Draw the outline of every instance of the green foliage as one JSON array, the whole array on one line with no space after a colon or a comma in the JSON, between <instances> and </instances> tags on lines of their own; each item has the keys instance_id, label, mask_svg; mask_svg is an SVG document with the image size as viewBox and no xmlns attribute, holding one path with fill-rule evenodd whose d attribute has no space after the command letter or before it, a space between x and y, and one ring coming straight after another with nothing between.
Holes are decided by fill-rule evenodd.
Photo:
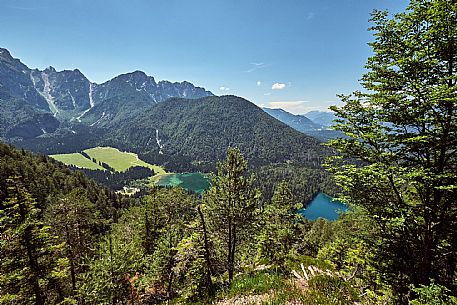
<instances>
[{"instance_id":1,"label":"green foliage","mask_svg":"<svg viewBox=\"0 0 457 305\"><path fill-rule=\"evenodd\" d=\"M334 224L325 220L325 219L320 218L314 221L306 223L302 228L303 239L302 242L303 251L307 254L311 256L316 256L319 250L328 243L332 241L335 235Z\"/></svg>"},{"instance_id":2,"label":"green foliage","mask_svg":"<svg viewBox=\"0 0 457 305\"><path fill-rule=\"evenodd\" d=\"M50 227L45 225L40 216L41 211L37 207L37 203L16 178L7 179L7 199L2 203L3 207L0 213L0 304L9 304L13 303L30 304L60 303L64 298L64 293L61 289L63 285L62 280L67 276L68 261L62 257L61 252L66 244L58 242L57 237L51 234Z\"/></svg>"},{"instance_id":3,"label":"green foliage","mask_svg":"<svg viewBox=\"0 0 457 305\"><path fill-rule=\"evenodd\" d=\"M79 296L88 304L111 304L125 301L132 298L130 287L128 279L139 273L139 282L133 287L141 291L153 281L153 276L150 268L152 257L145 254L143 236L145 227L142 216L143 209L140 207L132 207L122 215L117 223L112 225L111 232L105 235L98 246L97 252L87 263L87 270L79 276L80 285L78 289Z\"/></svg>"},{"instance_id":4,"label":"green foliage","mask_svg":"<svg viewBox=\"0 0 457 305\"><path fill-rule=\"evenodd\" d=\"M245 274L235 277L233 281L230 285L227 292L224 293L225 296L232 297L242 295L262 294L270 292L272 290L279 290L285 287L285 279L281 275L276 273L262 272L258 272L251 274Z\"/></svg>"},{"instance_id":5,"label":"green foliage","mask_svg":"<svg viewBox=\"0 0 457 305\"><path fill-rule=\"evenodd\" d=\"M221 249L224 257L226 257L226 271L228 272L229 282L233 279L233 275L235 268L239 267L236 261L240 245L244 243L248 244L252 238L251 234L255 229L260 199L260 192L253 187L254 180L254 176L246 177L247 168L247 164L238 148L230 148L227 152L227 156L226 160L218 165L218 174L211 177L211 187L204 195L205 210L213 239L219 239L223 245Z\"/></svg>"},{"instance_id":6,"label":"green foliage","mask_svg":"<svg viewBox=\"0 0 457 305\"><path fill-rule=\"evenodd\" d=\"M278 186L270 203L265 205L262 216L261 228L257 238L258 255L258 260L273 265L282 269L284 266L284 262L296 239L296 224L302 217L296 212L300 205L294 203L292 194L287 182L283 181Z\"/></svg>"},{"instance_id":7,"label":"green foliage","mask_svg":"<svg viewBox=\"0 0 457 305\"><path fill-rule=\"evenodd\" d=\"M202 300L209 297L212 292L209 289L208 276L211 271L209 270L206 262L203 236L200 221L195 221L189 228L193 233L189 236L181 240L176 249L177 253L175 259L176 263L173 270L177 277L177 280L182 288L180 299L186 302Z\"/></svg>"},{"instance_id":8,"label":"green foliage","mask_svg":"<svg viewBox=\"0 0 457 305\"><path fill-rule=\"evenodd\" d=\"M332 170L350 202L366 211L378 230L374 241L375 259L378 268L392 286L399 302L406 303L410 285L428 284L431 277L449 288L453 281L456 265L454 259L457 249L455 234L457 230L457 209L455 205L457 179L455 149L457 138L457 84L457 25L457 5L456 1L436 0L412 0L405 13L396 14L391 20L386 12L375 11L372 18L375 40L370 44L375 54L367 62L368 72L361 78L365 93L357 92L350 96L342 96L345 106L333 108L339 118L337 128L349 137L332 141L330 145L340 152L341 156L332 160ZM358 161L352 164L342 157L354 158Z\"/></svg>"},{"instance_id":9,"label":"green foliage","mask_svg":"<svg viewBox=\"0 0 457 305\"><path fill-rule=\"evenodd\" d=\"M453 305L457 304L457 298L451 295L451 291L445 287L440 285L436 284L432 280L432 282L429 286L422 285L419 287L411 289L418 296L413 300L409 303L412 305Z\"/></svg>"},{"instance_id":10,"label":"green foliage","mask_svg":"<svg viewBox=\"0 0 457 305\"><path fill-rule=\"evenodd\" d=\"M7 192L7 187L6 182L8 178L16 176L20 178L24 187L32 196L36 200L38 209L45 210L50 203L51 198L60 194L63 195L70 193L73 189L80 187L86 190L88 199L93 203L103 219L107 219L113 216L115 207L119 207L120 203L114 194L90 180L81 173L72 171L50 158L43 156L35 156L28 152L16 150L10 146L0 143L0 208Z\"/></svg>"},{"instance_id":11,"label":"green foliage","mask_svg":"<svg viewBox=\"0 0 457 305\"><path fill-rule=\"evenodd\" d=\"M354 304L354 302L358 300L358 295L356 290L350 286L351 285L338 277L326 275L319 275L312 278L308 281L309 287L302 300L305 304L314 305L345 305Z\"/></svg>"},{"instance_id":12,"label":"green foliage","mask_svg":"<svg viewBox=\"0 0 457 305\"><path fill-rule=\"evenodd\" d=\"M235 96L212 96L194 100L173 98L164 103L159 103L138 115L133 119L126 113L121 121L113 121L109 134L105 135L104 142L111 142L117 147L133 150L141 153L140 157L149 163L156 164L162 164L174 171L196 171L209 172L214 170L216 161L224 158L228 147L233 146L238 147L253 166L294 161L300 162L308 167L318 167L321 163L323 155L330 155L330 150L321 145L319 141L295 130L278 121L250 102ZM150 145L149 139L156 136L156 130L159 130L159 137L164 145L163 155L158 154L159 149L158 145Z\"/></svg>"},{"instance_id":13,"label":"green foliage","mask_svg":"<svg viewBox=\"0 0 457 305\"><path fill-rule=\"evenodd\" d=\"M279 181L287 181L293 195L293 201L306 205L321 191L331 195L336 196L339 190L330 174L320 168L311 168L298 164L286 163L288 164L272 164L259 167L252 169L256 176L256 185L261 189L264 200L270 200Z\"/></svg>"},{"instance_id":14,"label":"green foliage","mask_svg":"<svg viewBox=\"0 0 457 305\"><path fill-rule=\"evenodd\" d=\"M87 271L81 275L79 292L82 299L89 304L109 304L127 301L136 302L140 299L145 300L164 299L172 297L176 289L186 285L179 277L189 271L184 266L176 267L182 258L178 255L186 255L179 251L179 243L186 239L188 225L195 216L195 197L189 195L180 189L154 189L152 193L144 199L143 205L133 207L125 211L117 223L113 225L111 231L100 243L97 255L89 261ZM136 277L135 283L129 281ZM178 276L175 271L179 271Z\"/></svg>"},{"instance_id":15,"label":"green foliage","mask_svg":"<svg viewBox=\"0 0 457 305\"><path fill-rule=\"evenodd\" d=\"M65 242L65 256L69 262L69 268L71 284L71 289L74 293L77 289L77 276L84 271L84 265L86 258L91 256L95 245L95 242L99 234L107 224L101 217L94 204L88 199L86 190L80 188L76 188L66 195L58 195L50 199L50 204L45 214L46 221L52 226L52 230L61 242Z\"/></svg>"}]
</instances>

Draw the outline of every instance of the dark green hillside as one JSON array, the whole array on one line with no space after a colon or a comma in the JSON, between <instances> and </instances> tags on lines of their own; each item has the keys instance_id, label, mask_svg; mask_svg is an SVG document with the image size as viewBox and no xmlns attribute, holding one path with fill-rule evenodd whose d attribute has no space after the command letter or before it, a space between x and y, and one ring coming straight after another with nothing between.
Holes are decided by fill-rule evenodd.
<instances>
[{"instance_id":1,"label":"dark green hillside","mask_svg":"<svg viewBox=\"0 0 457 305\"><path fill-rule=\"evenodd\" d=\"M34 152L47 155L61 153L71 153L98 146L99 143L106 131L102 129L94 127L90 127L80 124L74 125L70 125L67 123L62 123L60 128L52 134L44 135L40 137L28 139L23 141L11 141L11 144L19 148L23 148Z\"/></svg>"},{"instance_id":2,"label":"dark green hillside","mask_svg":"<svg viewBox=\"0 0 457 305\"><path fill-rule=\"evenodd\" d=\"M175 98L156 105L138 116L132 121L127 118L123 122L119 120L118 128L112 132L108 140L116 146L129 145L130 149L146 154L151 159L161 158L159 151L168 156L183 156L190 159L197 168L205 168L214 166L214 160L222 159L228 147L233 146L238 147L254 166L273 163L296 162L311 167L318 167L325 156L330 154L330 150L322 146L319 141L303 134L291 128L268 115L258 107L243 98L232 96L221 97L208 97L196 100L191 100ZM161 150L157 143L157 135L162 146Z\"/></svg>"},{"instance_id":3,"label":"dark green hillside","mask_svg":"<svg viewBox=\"0 0 457 305\"><path fill-rule=\"evenodd\" d=\"M25 151L20 151L8 145L0 143L0 202L4 202L8 194L7 187L7 180L14 177L37 201L39 208L47 208L50 202L50 197L67 194L76 188L80 188L84 190L91 201L97 204L98 209L107 217L111 215L117 199L108 189L102 188L92 180L90 180L80 172L76 171L72 171L62 164L48 157L42 156L37 156Z\"/></svg>"},{"instance_id":4,"label":"dark green hillside","mask_svg":"<svg viewBox=\"0 0 457 305\"><path fill-rule=\"evenodd\" d=\"M339 189L335 184L332 176L327 171L308 168L292 164L274 164L272 165L265 165L255 169L254 172L257 179L257 186L262 190L263 198L271 198L273 195L275 187L279 181L287 181L293 196L294 202L301 203L305 205L309 203L321 190L328 194L335 195L338 193Z\"/></svg>"},{"instance_id":5,"label":"dark green hillside","mask_svg":"<svg viewBox=\"0 0 457 305\"><path fill-rule=\"evenodd\" d=\"M30 106L25 100L18 98L12 96L0 87L0 103L1 107L0 116L0 138L23 138L27 139L39 136L45 133L50 133L55 131L60 123L54 118L52 114L40 109Z\"/></svg>"},{"instance_id":6,"label":"dark green hillside","mask_svg":"<svg viewBox=\"0 0 457 305\"><path fill-rule=\"evenodd\" d=\"M78 286L77 279L86 270L85 263L89 257L93 257L98 241L109 230L111 221L116 221L119 208L130 203L131 199L120 199L114 193L90 180L80 172L71 171L62 164L44 156L35 156L28 152L17 150L0 142L0 304L10 304L12 299L19 304L61 304L65 298L73 295Z\"/></svg>"}]
</instances>

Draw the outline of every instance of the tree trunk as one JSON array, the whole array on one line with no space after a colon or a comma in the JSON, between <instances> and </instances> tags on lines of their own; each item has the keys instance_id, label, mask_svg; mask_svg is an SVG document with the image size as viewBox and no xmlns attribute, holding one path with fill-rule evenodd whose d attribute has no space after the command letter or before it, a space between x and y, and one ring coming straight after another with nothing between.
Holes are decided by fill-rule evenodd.
<instances>
[{"instance_id":1,"label":"tree trunk","mask_svg":"<svg viewBox=\"0 0 457 305\"><path fill-rule=\"evenodd\" d=\"M209 246L207 236L206 224L205 222L203 213L202 213L200 205L197 205L197 210L200 216L202 224L203 235L204 239L205 257L206 262L207 266L207 288L209 292L209 295L212 296L214 295L214 288L211 277L213 273L210 257Z\"/></svg>"},{"instance_id":2,"label":"tree trunk","mask_svg":"<svg viewBox=\"0 0 457 305\"><path fill-rule=\"evenodd\" d=\"M228 247L227 262L227 266L229 279L229 283L231 283L233 279L233 271L232 252L232 223L231 219L229 219L228 224Z\"/></svg>"},{"instance_id":3,"label":"tree trunk","mask_svg":"<svg viewBox=\"0 0 457 305\"><path fill-rule=\"evenodd\" d=\"M231 278L230 283L233 279L234 267L235 256L236 244L236 228L233 228L232 233L232 238L233 236L232 242L231 259L230 257L231 265Z\"/></svg>"},{"instance_id":4,"label":"tree trunk","mask_svg":"<svg viewBox=\"0 0 457 305\"><path fill-rule=\"evenodd\" d=\"M72 284L72 293L73 295L76 291L76 280L74 258L71 248L71 244L70 235L68 227L68 225L65 226L66 235L67 241L66 239L67 247L67 254L70 261L70 272Z\"/></svg>"},{"instance_id":5,"label":"tree trunk","mask_svg":"<svg viewBox=\"0 0 457 305\"><path fill-rule=\"evenodd\" d=\"M25 231L24 237L27 250L27 254L29 262L29 266L32 274L31 275L31 280L35 297L35 305L44 305L44 301L40 286L39 285L38 277L39 271L38 263L35 258L33 252L33 247L31 243L31 237L30 228L27 228Z\"/></svg>"}]
</instances>

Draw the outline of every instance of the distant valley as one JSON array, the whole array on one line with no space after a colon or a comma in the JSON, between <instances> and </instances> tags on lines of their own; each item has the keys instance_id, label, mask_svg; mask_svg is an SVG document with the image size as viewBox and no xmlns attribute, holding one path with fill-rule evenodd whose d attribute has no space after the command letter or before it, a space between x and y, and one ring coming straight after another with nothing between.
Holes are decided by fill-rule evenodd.
<instances>
[{"instance_id":1,"label":"distant valley","mask_svg":"<svg viewBox=\"0 0 457 305\"><path fill-rule=\"evenodd\" d=\"M330 112L316 111L312 111L299 116L288 112L282 109L261 108L266 112L275 118L293 128L296 130L325 142L331 139L343 136L340 132L331 129L331 126L335 123L332 121L336 118L334 114Z\"/></svg>"},{"instance_id":2,"label":"distant valley","mask_svg":"<svg viewBox=\"0 0 457 305\"><path fill-rule=\"evenodd\" d=\"M149 163L162 165L173 171L209 171L214 169L215 161L223 157L228 146L238 146L254 166L274 163L297 162L307 166L318 167L324 157L331 152L315 139L299 133L268 115L249 101L235 96L215 96L209 91L188 82L174 83L163 81L156 82L154 78L140 71L123 74L101 84L90 82L78 69L58 71L51 67L42 71L29 68L18 59L13 58L7 49L0 49L0 99L3 109L0 119L0 138L19 147L46 154L72 153L96 146L110 146L137 153ZM319 129L319 124L311 123L313 130Z\"/></svg>"},{"instance_id":3,"label":"distant valley","mask_svg":"<svg viewBox=\"0 0 457 305\"><path fill-rule=\"evenodd\" d=\"M277 179L286 179L291 181L292 188L299 201L307 201L320 189L334 189L328 175L321 167L323 160L334 152L320 143L329 138L324 123L316 123L306 118L282 112L279 117L274 109L268 113L249 101L232 95L218 96L203 88L195 86L189 82L174 83L166 81L156 82L154 78L140 71L123 74L101 84L92 83L78 69L58 71L51 67L44 70L31 69L15 58L5 49L0 49L0 102L3 108L0 118L0 140L37 153L50 155L84 172L91 177L116 191L134 180L147 178L157 173L157 167L173 173L208 173L216 170L216 162L224 158L228 147L238 147L249 162L251 169L260 177L264 177L261 187L266 196L270 196ZM95 147L110 147L135 154L149 166L133 167L124 172L111 171L109 161L105 167L82 156L80 152L89 151ZM171 182L178 181L179 177L169 177ZM312 179L312 183L302 184L304 180ZM191 177L182 176L185 181Z\"/></svg>"}]
</instances>

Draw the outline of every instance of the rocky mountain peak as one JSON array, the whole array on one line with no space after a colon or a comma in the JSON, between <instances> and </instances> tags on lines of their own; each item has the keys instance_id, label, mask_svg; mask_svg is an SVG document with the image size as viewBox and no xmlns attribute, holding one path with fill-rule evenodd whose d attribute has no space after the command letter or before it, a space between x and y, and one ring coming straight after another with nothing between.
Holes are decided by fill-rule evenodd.
<instances>
[{"instance_id":1,"label":"rocky mountain peak","mask_svg":"<svg viewBox=\"0 0 457 305\"><path fill-rule=\"evenodd\" d=\"M45 72L47 74L51 73L55 73L57 72L55 68L51 66L47 67L43 72Z\"/></svg>"},{"instance_id":2,"label":"rocky mountain peak","mask_svg":"<svg viewBox=\"0 0 457 305\"><path fill-rule=\"evenodd\" d=\"M14 59L13 58L8 50L3 48L0 48L0 58L10 60Z\"/></svg>"},{"instance_id":3,"label":"rocky mountain peak","mask_svg":"<svg viewBox=\"0 0 457 305\"><path fill-rule=\"evenodd\" d=\"M165 101L173 97L181 97L192 99L214 95L211 93L186 81L173 83L166 81L156 82L154 78L139 70L119 75L101 84L91 83L79 69L57 71L54 67L50 66L43 70L35 69L31 70L18 59L13 58L8 50L0 48L0 85L9 96L23 100L26 104L48 112L61 121L89 122L88 118L93 112L94 121L99 119L104 112L112 114L117 113L123 116L128 103L132 104L134 109Z\"/></svg>"}]
</instances>

